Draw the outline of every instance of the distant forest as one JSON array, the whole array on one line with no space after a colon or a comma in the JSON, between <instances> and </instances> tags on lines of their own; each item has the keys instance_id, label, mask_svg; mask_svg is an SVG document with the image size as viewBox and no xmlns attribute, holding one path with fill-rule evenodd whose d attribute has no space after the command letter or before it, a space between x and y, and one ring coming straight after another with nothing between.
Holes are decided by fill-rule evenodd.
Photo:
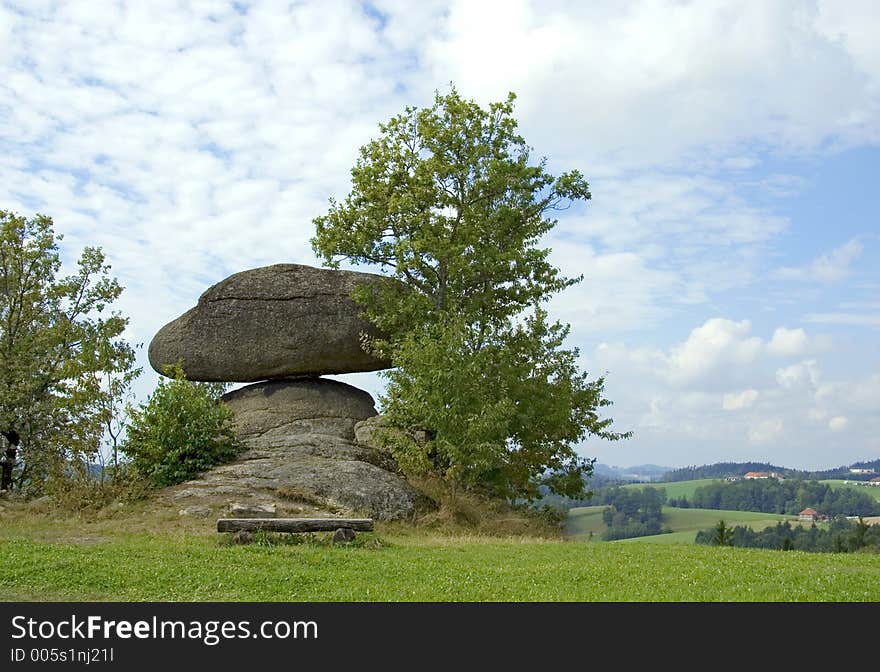
<instances>
[{"instance_id":1,"label":"distant forest","mask_svg":"<svg viewBox=\"0 0 880 672\"><path fill-rule=\"evenodd\" d=\"M603 514L603 521L608 528L601 538L606 541L659 534L672 531L662 527L662 507L666 499L665 492L651 487L639 488L624 488L615 486L603 489L595 493L591 505L608 505Z\"/></svg>"},{"instance_id":2,"label":"distant forest","mask_svg":"<svg viewBox=\"0 0 880 672\"><path fill-rule=\"evenodd\" d=\"M714 482L697 488L689 500L683 497L668 499L667 504L673 507L749 511L779 514L794 515L807 508L813 508L821 515L829 517L846 516L880 516L880 503L869 494L858 489L842 488L833 489L830 485L813 480L780 480L772 479L763 479Z\"/></svg>"},{"instance_id":3,"label":"distant forest","mask_svg":"<svg viewBox=\"0 0 880 672\"><path fill-rule=\"evenodd\" d=\"M691 466L678 469L668 472L663 476L662 481L667 482L672 482L702 479L721 479L732 476L741 476L750 471L767 472L776 472L784 477L805 480L845 479L850 480L862 480L866 481L880 474L880 459L871 461L857 462L850 465L837 467L832 469L816 471L798 470L760 462L723 462L700 466ZM875 474L853 474L849 472L849 468L873 469Z\"/></svg>"},{"instance_id":4,"label":"distant forest","mask_svg":"<svg viewBox=\"0 0 880 672\"><path fill-rule=\"evenodd\" d=\"M694 543L702 544L783 550L797 550L813 552L854 552L864 550L880 552L880 526L867 524L864 520L852 521L841 518L833 521L827 529L820 529L815 524L807 528L801 525L793 526L787 521L766 528L757 532L746 526L736 526L720 536L718 526L698 532Z\"/></svg>"},{"instance_id":5,"label":"distant forest","mask_svg":"<svg viewBox=\"0 0 880 672\"><path fill-rule=\"evenodd\" d=\"M661 483L653 483L651 487L658 491L662 504L674 507L750 511L791 515L796 515L805 508L813 508L822 516L880 516L880 503L868 493L849 488L834 488L828 484L812 480L793 478L781 481L771 478L750 480L720 481L698 487L691 498L667 498ZM592 496L584 499L573 499L547 493L536 503L541 507L548 507L565 510L570 508L614 504L613 500L623 497L620 491L628 492L649 488L622 488L620 484L603 477L589 482L592 489Z\"/></svg>"}]
</instances>

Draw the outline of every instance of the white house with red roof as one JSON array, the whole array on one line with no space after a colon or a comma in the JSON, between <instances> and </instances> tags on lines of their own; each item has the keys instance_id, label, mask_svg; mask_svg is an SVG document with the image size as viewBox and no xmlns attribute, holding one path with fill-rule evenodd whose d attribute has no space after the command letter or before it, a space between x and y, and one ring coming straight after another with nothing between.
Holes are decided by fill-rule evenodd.
<instances>
[{"instance_id":1,"label":"white house with red roof","mask_svg":"<svg viewBox=\"0 0 880 672\"><path fill-rule=\"evenodd\" d=\"M819 520L819 514L815 509L811 508L806 508L798 514L800 521L809 522L815 522Z\"/></svg>"}]
</instances>

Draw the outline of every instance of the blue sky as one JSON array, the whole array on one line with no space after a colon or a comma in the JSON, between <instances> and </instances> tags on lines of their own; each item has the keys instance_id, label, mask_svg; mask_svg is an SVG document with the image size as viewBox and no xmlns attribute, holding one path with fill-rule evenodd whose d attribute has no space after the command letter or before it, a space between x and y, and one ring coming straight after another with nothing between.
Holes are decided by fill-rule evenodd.
<instances>
[{"instance_id":1,"label":"blue sky","mask_svg":"<svg viewBox=\"0 0 880 672\"><path fill-rule=\"evenodd\" d=\"M578 168L590 181L593 200L563 213L547 242L562 271L585 279L552 301L552 314L572 325L571 341L591 375L605 375L617 427L635 431L627 443L586 442L579 450L608 464L697 465L722 460L768 460L784 466L818 468L880 457L880 196L876 187L880 158L880 11L872 1L680 2L351 2L21 2L0 0L0 207L29 215L39 212L53 216L68 260L87 244L102 246L125 290L119 307L131 317L128 338L146 344L159 327L194 304L203 289L234 272L273 262L318 263L309 247L313 218L326 211L328 198L345 196L358 148L376 134L378 125L408 105L423 106L453 81L461 93L484 104L515 92L521 133L554 172ZM373 373L341 377L378 395L382 383ZM148 366L137 391L144 398L156 383Z\"/></svg>"}]
</instances>

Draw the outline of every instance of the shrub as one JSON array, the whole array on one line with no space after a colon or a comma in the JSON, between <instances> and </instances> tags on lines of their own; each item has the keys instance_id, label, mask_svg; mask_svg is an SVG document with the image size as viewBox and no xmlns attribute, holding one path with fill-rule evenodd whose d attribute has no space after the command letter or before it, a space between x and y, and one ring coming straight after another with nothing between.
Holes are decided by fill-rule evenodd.
<instances>
[{"instance_id":1,"label":"shrub","mask_svg":"<svg viewBox=\"0 0 880 672\"><path fill-rule=\"evenodd\" d=\"M233 459L241 449L231 426L232 412L220 399L225 385L198 383L186 380L180 367L172 367L166 371L172 377L160 381L155 391L141 407L132 411L131 420L123 450L131 459L132 466L156 485L167 486L190 479L214 465Z\"/></svg>"},{"instance_id":2,"label":"shrub","mask_svg":"<svg viewBox=\"0 0 880 672\"><path fill-rule=\"evenodd\" d=\"M50 475L45 489L58 508L67 511L95 511L114 504L135 502L147 496L150 490L150 484L127 463L122 463L117 466L108 468L104 478L97 478L79 464L73 463L65 469L56 469Z\"/></svg>"}]
</instances>

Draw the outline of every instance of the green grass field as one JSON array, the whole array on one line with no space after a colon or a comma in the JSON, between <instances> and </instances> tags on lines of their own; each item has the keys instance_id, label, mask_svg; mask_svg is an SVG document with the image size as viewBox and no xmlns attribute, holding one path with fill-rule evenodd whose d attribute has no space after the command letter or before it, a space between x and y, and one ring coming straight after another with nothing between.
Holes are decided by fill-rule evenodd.
<instances>
[{"instance_id":1,"label":"green grass field","mask_svg":"<svg viewBox=\"0 0 880 672\"><path fill-rule=\"evenodd\" d=\"M637 488L652 487L665 490L667 497L677 499L683 497L691 499L695 490L699 487L715 482L718 479L698 479L695 480L665 483L651 483L629 484L622 487L629 488Z\"/></svg>"},{"instance_id":2,"label":"green grass field","mask_svg":"<svg viewBox=\"0 0 880 672\"><path fill-rule=\"evenodd\" d=\"M700 530L712 527L722 518L729 526L746 525L758 530L793 518L781 515L752 512L703 509L682 509L670 507L663 507L664 525L672 529L673 533L623 540L613 543L693 544L696 533ZM606 528L602 520L602 513L604 506L573 508L566 522L565 534L568 538L582 541L589 540L591 532L597 541Z\"/></svg>"},{"instance_id":3,"label":"green grass field","mask_svg":"<svg viewBox=\"0 0 880 672\"><path fill-rule=\"evenodd\" d=\"M842 480L823 480L822 483L828 483L833 489L842 488L852 489L868 494L878 501L880 501L880 487L876 486L872 486L860 485L850 481L846 483Z\"/></svg>"},{"instance_id":4,"label":"green grass field","mask_svg":"<svg viewBox=\"0 0 880 672\"><path fill-rule=\"evenodd\" d=\"M880 554L813 554L699 546L620 543L588 543L520 537L501 538L449 535L401 525L380 525L375 533L361 535L354 546L332 546L320 535L296 545L228 545L214 530L214 520L177 518L175 511L160 516L141 510L94 519L6 510L0 513L0 593L4 600L211 601L532 601L880 601Z\"/></svg>"},{"instance_id":5,"label":"green grass field","mask_svg":"<svg viewBox=\"0 0 880 672\"><path fill-rule=\"evenodd\" d=\"M622 487L629 488L654 487L660 489L664 489L668 498L679 498L684 497L688 499L692 498L695 490L700 487L714 482L718 479L699 479L695 480L666 483L650 483L628 484ZM855 482L851 481L845 483L844 480L834 480L828 479L819 482L829 484L834 488L844 488L856 490L868 494L880 502L880 487L860 485Z\"/></svg>"}]
</instances>

